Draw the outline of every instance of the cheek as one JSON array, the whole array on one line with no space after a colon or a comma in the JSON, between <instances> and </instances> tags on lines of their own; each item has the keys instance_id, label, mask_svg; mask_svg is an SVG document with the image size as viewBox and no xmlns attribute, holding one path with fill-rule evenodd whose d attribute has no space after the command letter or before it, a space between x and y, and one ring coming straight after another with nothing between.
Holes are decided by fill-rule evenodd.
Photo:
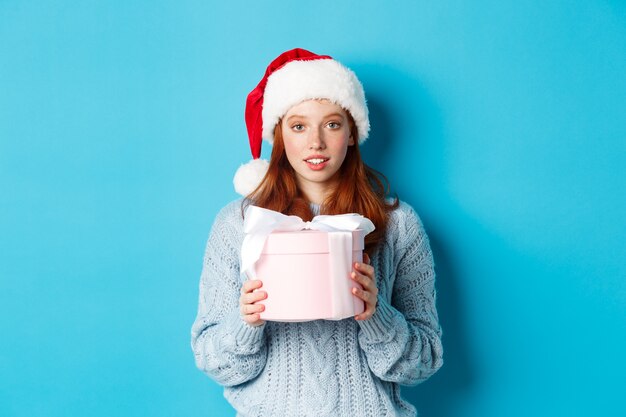
<instances>
[{"instance_id":1,"label":"cheek","mask_svg":"<svg viewBox=\"0 0 626 417\"><path fill-rule=\"evenodd\" d=\"M288 160L292 161L293 159L298 157L299 153L299 150L295 142L288 137L284 137L283 139L283 143L286 156L287 156Z\"/></svg>"},{"instance_id":2,"label":"cheek","mask_svg":"<svg viewBox=\"0 0 626 417\"><path fill-rule=\"evenodd\" d=\"M339 140L335 147L334 152L337 155L341 157L342 163L347 153L348 146L350 146L350 141L352 141L348 138L344 138L343 140Z\"/></svg>"},{"instance_id":3,"label":"cheek","mask_svg":"<svg viewBox=\"0 0 626 417\"><path fill-rule=\"evenodd\" d=\"M345 147L341 150L341 164L342 162L342 165L345 160L345 158L347 154L347 146Z\"/></svg>"}]
</instances>

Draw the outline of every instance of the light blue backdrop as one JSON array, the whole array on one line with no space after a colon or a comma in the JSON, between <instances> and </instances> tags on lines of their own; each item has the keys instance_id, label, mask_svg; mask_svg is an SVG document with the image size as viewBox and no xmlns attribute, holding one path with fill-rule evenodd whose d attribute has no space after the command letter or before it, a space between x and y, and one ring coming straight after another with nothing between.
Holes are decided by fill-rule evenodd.
<instances>
[{"instance_id":1,"label":"light blue backdrop","mask_svg":"<svg viewBox=\"0 0 626 417\"><path fill-rule=\"evenodd\" d=\"M1 1L0 9L0 415L15 417L50 416L233 416L219 386L195 369L189 343L204 245L215 213L236 196L231 185L234 170L249 157L243 114L245 95L255 86L269 61L284 50L298 46L334 56L358 72L368 94L374 131L363 149L368 163L388 175L396 192L420 212L432 241L438 272L438 302L446 352L444 368L425 384L404 391L425 417L625 416L626 352L626 195L626 5L620 1L350 1L251 2L167 1Z\"/></svg>"}]
</instances>

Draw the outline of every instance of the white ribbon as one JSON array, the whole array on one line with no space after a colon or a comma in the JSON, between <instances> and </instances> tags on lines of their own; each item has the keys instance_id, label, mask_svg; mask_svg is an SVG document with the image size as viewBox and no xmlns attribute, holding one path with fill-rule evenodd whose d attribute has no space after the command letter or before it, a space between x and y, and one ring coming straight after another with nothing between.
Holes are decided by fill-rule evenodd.
<instances>
[{"instance_id":1,"label":"white ribbon","mask_svg":"<svg viewBox=\"0 0 626 417\"><path fill-rule=\"evenodd\" d=\"M310 222L306 222L297 216L288 216L278 212L251 205L246 208L244 215L244 229L245 235L241 250L241 271L247 274L255 275L253 266L260 257L267 238L273 231L283 231L316 230L330 232L351 232L358 229L363 229L366 235L375 229L374 224L364 216L358 214L324 215L315 216ZM350 247L350 255L352 250Z\"/></svg>"},{"instance_id":2,"label":"white ribbon","mask_svg":"<svg viewBox=\"0 0 626 417\"><path fill-rule=\"evenodd\" d=\"M354 305L353 296L351 290L353 283L348 277L348 273L352 270L353 243L352 232L328 232L328 240L330 257L329 262L329 274L332 286L335 290L330 293L331 298L332 312L331 318L341 319L345 318L345 312L354 312Z\"/></svg>"}]
</instances>

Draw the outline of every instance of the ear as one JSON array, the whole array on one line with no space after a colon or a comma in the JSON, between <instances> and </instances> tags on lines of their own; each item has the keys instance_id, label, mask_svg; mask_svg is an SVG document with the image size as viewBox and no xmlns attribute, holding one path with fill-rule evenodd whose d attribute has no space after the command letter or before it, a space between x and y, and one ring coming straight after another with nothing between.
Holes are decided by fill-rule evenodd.
<instances>
[{"instance_id":1,"label":"ear","mask_svg":"<svg viewBox=\"0 0 626 417\"><path fill-rule=\"evenodd\" d=\"M348 146L353 146L355 145L355 141L354 140L353 135L350 135L348 143Z\"/></svg>"}]
</instances>

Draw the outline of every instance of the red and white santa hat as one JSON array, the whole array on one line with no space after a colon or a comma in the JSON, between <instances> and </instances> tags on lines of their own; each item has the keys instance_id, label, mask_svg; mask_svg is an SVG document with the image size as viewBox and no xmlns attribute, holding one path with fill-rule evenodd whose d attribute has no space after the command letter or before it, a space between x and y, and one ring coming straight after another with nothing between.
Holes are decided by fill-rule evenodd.
<instances>
[{"instance_id":1,"label":"red and white santa hat","mask_svg":"<svg viewBox=\"0 0 626 417\"><path fill-rule=\"evenodd\" d=\"M283 53L270 63L264 76L255 89L250 92L247 98L245 113L245 118L253 160L241 166L237 171L234 178L235 191L244 196L252 192L259 185L265 174L269 165L268 161L260 159L262 140L273 143L275 126L291 107L303 101L311 99L326 99L340 106L352 115L358 130L360 144L367 139L370 127L367 107L363 87L353 72L329 56L315 54L303 49L296 48Z\"/></svg>"}]
</instances>

